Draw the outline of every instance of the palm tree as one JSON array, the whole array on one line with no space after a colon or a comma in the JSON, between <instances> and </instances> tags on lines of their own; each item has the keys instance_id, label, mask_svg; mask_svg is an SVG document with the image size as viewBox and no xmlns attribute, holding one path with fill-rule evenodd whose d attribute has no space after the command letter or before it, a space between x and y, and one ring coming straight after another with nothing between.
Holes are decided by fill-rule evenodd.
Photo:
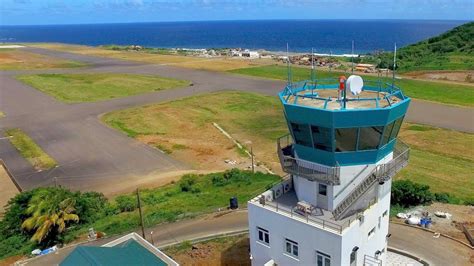
<instances>
[{"instance_id":1,"label":"palm tree","mask_svg":"<svg viewBox=\"0 0 474 266\"><path fill-rule=\"evenodd\" d=\"M29 231L34 229L36 230L31 240L39 243L55 230L59 234L63 232L66 228L67 223L72 221L76 222L80 220L78 216L75 212L75 200L69 197L65 198L65 193L59 189L47 189L40 191L31 198L26 213L31 216L22 222L22 228Z\"/></svg>"}]
</instances>

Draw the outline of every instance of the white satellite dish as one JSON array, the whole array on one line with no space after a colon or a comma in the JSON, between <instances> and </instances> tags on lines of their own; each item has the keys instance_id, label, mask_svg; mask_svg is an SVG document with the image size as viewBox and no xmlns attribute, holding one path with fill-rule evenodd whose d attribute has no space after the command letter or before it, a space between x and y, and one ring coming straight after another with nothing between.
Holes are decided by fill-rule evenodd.
<instances>
[{"instance_id":1,"label":"white satellite dish","mask_svg":"<svg viewBox=\"0 0 474 266\"><path fill-rule=\"evenodd\" d=\"M347 89L351 91L353 95L357 95L361 93L363 86L363 80L360 76L356 75L350 75L346 82L347 86Z\"/></svg>"}]
</instances>

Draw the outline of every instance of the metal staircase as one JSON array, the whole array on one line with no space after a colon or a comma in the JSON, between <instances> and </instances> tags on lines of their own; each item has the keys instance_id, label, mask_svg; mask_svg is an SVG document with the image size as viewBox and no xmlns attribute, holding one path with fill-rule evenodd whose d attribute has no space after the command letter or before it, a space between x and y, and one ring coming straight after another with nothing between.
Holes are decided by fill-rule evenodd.
<instances>
[{"instance_id":1,"label":"metal staircase","mask_svg":"<svg viewBox=\"0 0 474 266\"><path fill-rule=\"evenodd\" d=\"M372 186L378 182L383 182L387 181L394 176L403 168L408 164L409 152L409 148L402 141L398 141L397 145L394 150L394 159L387 163L379 165L371 171L363 181L348 195L344 199L332 212L335 219L338 220L349 210L351 206L359 200Z\"/></svg>"}]
</instances>

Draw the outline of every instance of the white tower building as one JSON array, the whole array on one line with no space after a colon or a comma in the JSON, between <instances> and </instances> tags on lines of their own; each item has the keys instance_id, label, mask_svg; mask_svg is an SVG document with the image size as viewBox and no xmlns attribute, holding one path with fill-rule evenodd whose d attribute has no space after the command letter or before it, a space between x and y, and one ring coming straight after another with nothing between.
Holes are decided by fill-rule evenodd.
<instances>
[{"instance_id":1,"label":"white tower building","mask_svg":"<svg viewBox=\"0 0 474 266\"><path fill-rule=\"evenodd\" d=\"M278 140L278 155L283 169L288 175L285 180L248 202L250 242L252 265L382 265L386 261L390 200L391 178L408 163L409 148L396 139L410 101L400 89L390 84L375 83L363 86L360 78L350 76L347 83L327 80L307 81L289 85L279 94L290 133Z\"/></svg>"}]
</instances>

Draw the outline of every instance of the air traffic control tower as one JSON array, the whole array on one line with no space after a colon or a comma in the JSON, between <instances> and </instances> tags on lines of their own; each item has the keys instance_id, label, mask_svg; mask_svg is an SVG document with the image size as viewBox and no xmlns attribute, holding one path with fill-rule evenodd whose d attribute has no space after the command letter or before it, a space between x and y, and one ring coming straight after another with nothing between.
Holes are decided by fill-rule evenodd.
<instances>
[{"instance_id":1,"label":"air traffic control tower","mask_svg":"<svg viewBox=\"0 0 474 266\"><path fill-rule=\"evenodd\" d=\"M396 139L411 100L399 88L390 83L363 81L361 77L352 75L346 81L344 77L333 80L313 80L296 83L290 83L279 93L290 134L279 139L277 143L277 150L283 171L288 174L284 181L249 201L248 206L250 241L252 265L383 265L386 261L389 219L391 178L408 163L409 148Z\"/></svg>"}]
</instances>

